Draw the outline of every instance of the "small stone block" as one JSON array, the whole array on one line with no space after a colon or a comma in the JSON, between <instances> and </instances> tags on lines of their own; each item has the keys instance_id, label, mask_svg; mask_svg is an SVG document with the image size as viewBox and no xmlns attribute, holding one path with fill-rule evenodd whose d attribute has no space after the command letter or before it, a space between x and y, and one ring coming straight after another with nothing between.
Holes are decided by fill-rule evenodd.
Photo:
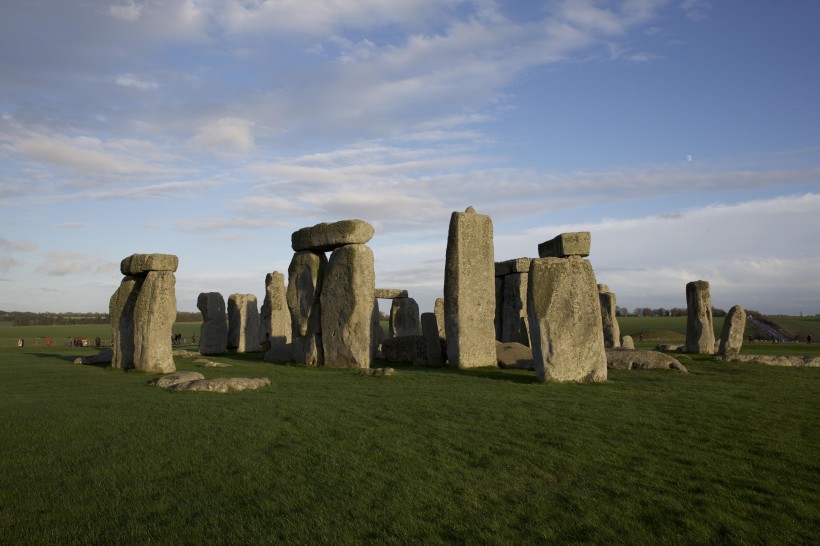
<instances>
[{"instance_id":1,"label":"small stone block","mask_svg":"<svg viewBox=\"0 0 820 546\"><path fill-rule=\"evenodd\" d=\"M551 240L545 242L538 245L539 258L552 257L564 258L562 257L577 256L584 257L589 256L590 252L591 237L590 232L574 232L570 233L564 233Z\"/></svg>"}]
</instances>

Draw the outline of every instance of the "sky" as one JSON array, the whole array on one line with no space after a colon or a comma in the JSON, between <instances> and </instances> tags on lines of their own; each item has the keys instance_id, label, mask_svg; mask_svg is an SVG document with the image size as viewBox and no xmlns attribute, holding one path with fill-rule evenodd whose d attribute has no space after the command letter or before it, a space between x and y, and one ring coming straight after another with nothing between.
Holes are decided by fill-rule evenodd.
<instances>
[{"instance_id":1,"label":"sky","mask_svg":"<svg viewBox=\"0 0 820 546\"><path fill-rule=\"evenodd\" d=\"M449 216L470 206L493 219L495 261L537 256L537 245L566 231L591 231L591 260L598 282L609 285L621 307L685 307L685 283L698 279L709 280L713 305L725 309L737 304L769 314L820 314L820 121L820 3L815 1L715 0L537 1L441 0L3 0L0 19L0 310L105 312L120 281L119 262L132 253L170 253L180 257L176 281L177 309L193 312L200 292L251 293L262 303L266 273L288 271L291 232L322 222L356 218L372 223L377 287L406 289L426 313L442 292Z\"/></svg>"}]
</instances>

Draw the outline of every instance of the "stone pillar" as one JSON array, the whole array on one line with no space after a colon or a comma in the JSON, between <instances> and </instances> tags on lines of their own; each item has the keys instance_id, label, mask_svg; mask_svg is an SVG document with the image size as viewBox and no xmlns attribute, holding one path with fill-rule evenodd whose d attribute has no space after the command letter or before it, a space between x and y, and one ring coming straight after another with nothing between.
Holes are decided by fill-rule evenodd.
<instances>
[{"instance_id":1,"label":"stone pillar","mask_svg":"<svg viewBox=\"0 0 820 546\"><path fill-rule=\"evenodd\" d=\"M495 280L495 315L494 319L495 339L499 341L502 339L503 333L503 313L504 293L505 285L503 276L496 275Z\"/></svg>"},{"instance_id":2,"label":"stone pillar","mask_svg":"<svg viewBox=\"0 0 820 546\"><path fill-rule=\"evenodd\" d=\"M699 280L687 283L686 288L687 312L686 343L685 347L686 352L710 355L714 354L715 346L710 289L708 281Z\"/></svg>"},{"instance_id":3,"label":"stone pillar","mask_svg":"<svg viewBox=\"0 0 820 546\"><path fill-rule=\"evenodd\" d=\"M528 275L531 262L531 258L519 258L495 263L495 270L496 280L500 279L503 287L501 298L501 320L500 335L497 339L502 342L515 342L529 346L529 329L527 313L527 297Z\"/></svg>"},{"instance_id":4,"label":"stone pillar","mask_svg":"<svg viewBox=\"0 0 820 546\"><path fill-rule=\"evenodd\" d=\"M496 366L495 333L494 323L495 311L495 288L493 234L492 220L489 216L477 214L472 206L463 213L453 212L450 222L445 264L444 297L445 322L449 364L461 368Z\"/></svg>"},{"instance_id":5,"label":"stone pillar","mask_svg":"<svg viewBox=\"0 0 820 546\"><path fill-rule=\"evenodd\" d=\"M266 287L266 293L260 315L260 342L263 348L263 360L274 362L289 362L293 360L291 317L287 303L284 277L282 273L275 271L266 275L265 283Z\"/></svg>"},{"instance_id":6,"label":"stone pillar","mask_svg":"<svg viewBox=\"0 0 820 546\"><path fill-rule=\"evenodd\" d=\"M334 249L329 259L320 297L322 344L324 351L324 365L331 367L354 368L368 368L372 365L371 340L371 330L375 284L374 258L371 249L363 244L351 244Z\"/></svg>"},{"instance_id":7,"label":"stone pillar","mask_svg":"<svg viewBox=\"0 0 820 546\"><path fill-rule=\"evenodd\" d=\"M174 273L178 266L178 259L175 255L159 254L134 254L122 260L120 270L125 277L109 303L112 326L113 351L112 366L125 369L131 368L150 373L170 373L175 371L171 345L172 328L176 318L175 280Z\"/></svg>"},{"instance_id":8,"label":"stone pillar","mask_svg":"<svg viewBox=\"0 0 820 546\"><path fill-rule=\"evenodd\" d=\"M385 334L381 324L380 309L378 303L378 299L374 299L373 309L371 323L371 351L373 358L381 358L380 351L380 347L385 338Z\"/></svg>"},{"instance_id":9,"label":"stone pillar","mask_svg":"<svg viewBox=\"0 0 820 546\"><path fill-rule=\"evenodd\" d=\"M288 270L289 278L286 297L291 317L293 352L293 361L313 366L320 366L322 361L320 296L328 258L322 252L300 251L294 254Z\"/></svg>"},{"instance_id":10,"label":"stone pillar","mask_svg":"<svg viewBox=\"0 0 820 546\"><path fill-rule=\"evenodd\" d=\"M439 335L442 339L446 339L446 332L444 314L444 298L436 298L434 306L434 311L438 328Z\"/></svg>"},{"instance_id":11,"label":"stone pillar","mask_svg":"<svg viewBox=\"0 0 820 546\"><path fill-rule=\"evenodd\" d=\"M228 300L228 349L239 353L260 351L259 338L259 326L260 322L256 296L250 294L231 294Z\"/></svg>"},{"instance_id":12,"label":"stone pillar","mask_svg":"<svg viewBox=\"0 0 820 546\"><path fill-rule=\"evenodd\" d=\"M621 346L620 337L620 330L616 315L616 295L608 290L607 285L598 285L600 306L605 348L618 348Z\"/></svg>"},{"instance_id":13,"label":"stone pillar","mask_svg":"<svg viewBox=\"0 0 820 546\"><path fill-rule=\"evenodd\" d=\"M419 308L417 303L413 298L405 297L393 299L390 312L389 331L389 337L410 336L415 336L419 335Z\"/></svg>"},{"instance_id":14,"label":"stone pillar","mask_svg":"<svg viewBox=\"0 0 820 546\"><path fill-rule=\"evenodd\" d=\"M729 311L724 319L718 354L725 356L733 356L738 354L743 344L746 320L746 314L744 309L739 305L735 305Z\"/></svg>"},{"instance_id":15,"label":"stone pillar","mask_svg":"<svg viewBox=\"0 0 820 546\"><path fill-rule=\"evenodd\" d=\"M607 368L597 284L591 263L581 257L589 254L588 245L586 249L574 247L568 249L572 254L555 251L556 257L546 257L532 261L529 274L528 297L529 324L531 331L531 345L536 373L539 380L563 382L592 382L605 381L607 377ZM552 248L549 241L539 246L539 254L543 246Z\"/></svg>"},{"instance_id":16,"label":"stone pillar","mask_svg":"<svg viewBox=\"0 0 820 546\"><path fill-rule=\"evenodd\" d=\"M225 301L221 293L216 292L200 293L197 302L197 306L203 316L203 322L200 329L199 352L204 355L212 355L223 354L227 352L227 325Z\"/></svg>"},{"instance_id":17,"label":"stone pillar","mask_svg":"<svg viewBox=\"0 0 820 546\"><path fill-rule=\"evenodd\" d=\"M421 323L428 366L435 367L440 367L444 365L444 357L442 349L442 339L439 335L435 313L421 313Z\"/></svg>"}]
</instances>

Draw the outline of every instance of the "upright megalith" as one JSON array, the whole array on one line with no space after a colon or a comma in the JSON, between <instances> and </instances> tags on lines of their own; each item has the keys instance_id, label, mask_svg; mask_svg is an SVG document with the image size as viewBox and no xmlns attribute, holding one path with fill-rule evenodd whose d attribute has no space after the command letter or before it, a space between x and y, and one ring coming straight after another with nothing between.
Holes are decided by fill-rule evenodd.
<instances>
[{"instance_id":1,"label":"upright megalith","mask_svg":"<svg viewBox=\"0 0 820 546\"><path fill-rule=\"evenodd\" d=\"M434 312L439 333L439 335L442 339L446 339L446 331L444 313L444 298L436 298L434 305Z\"/></svg>"},{"instance_id":2,"label":"upright megalith","mask_svg":"<svg viewBox=\"0 0 820 546\"><path fill-rule=\"evenodd\" d=\"M422 333L424 341L426 355L428 366L435 367L443 367L444 361L443 340L439 334L435 313L421 313L421 319Z\"/></svg>"},{"instance_id":3,"label":"upright megalith","mask_svg":"<svg viewBox=\"0 0 820 546\"><path fill-rule=\"evenodd\" d=\"M251 294L231 294L228 300L228 349L239 353L260 351L259 336L259 328L260 322L256 296Z\"/></svg>"},{"instance_id":4,"label":"upright megalith","mask_svg":"<svg viewBox=\"0 0 820 546\"><path fill-rule=\"evenodd\" d=\"M601 313L601 317L605 348L619 348L621 344L620 335L620 330L616 314L616 295L609 291L608 285L597 284Z\"/></svg>"},{"instance_id":5,"label":"upright megalith","mask_svg":"<svg viewBox=\"0 0 820 546\"><path fill-rule=\"evenodd\" d=\"M378 300L378 296L375 297L373 304L373 309L371 317L371 353L374 358L380 358L381 356L379 352L381 345L385 339L385 334L381 324L381 315Z\"/></svg>"},{"instance_id":6,"label":"upright megalith","mask_svg":"<svg viewBox=\"0 0 820 546\"><path fill-rule=\"evenodd\" d=\"M293 361L291 316L287 303L284 275L275 271L266 275L265 284L265 296L260 313L260 342L264 351L262 356L264 360L275 362L288 362Z\"/></svg>"},{"instance_id":7,"label":"upright megalith","mask_svg":"<svg viewBox=\"0 0 820 546\"><path fill-rule=\"evenodd\" d=\"M419 308L415 299L407 297L393 298L390 312L389 329L389 337L411 336L415 336L419 335Z\"/></svg>"},{"instance_id":8,"label":"upright megalith","mask_svg":"<svg viewBox=\"0 0 820 546\"><path fill-rule=\"evenodd\" d=\"M687 314L686 339L685 352L710 355L715 353L715 345L710 288L708 281L699 280L687 283L686 288Z\"/></svg>"},{"instance_id":9,"label":"upright megalith","mask_svg":"<svg viewBox=\"0 0 820 546\"><path fill-rule=\"evenodd\" d=\"M468 207L464 213L453 212L449 227L445 266L444 293L444 306L448 359L450 365L460 368L466 368L496 365L495 337L494 319L495 315L495 289L493 231L492 219L488 216L475 213L474 207Z\"/></svg>"},{"instance_id":10,"label":"upright megalith","mask_svg":"<svg viewBox=\"0 0 820 546\"><path fill-rule=\"evenodd\" d=\"M297 252L307 250L315 252L322 252L331 251L346 245L367 243L374 236L374 229L372 225L362 220L351 219L328 223L321 223L311 227L302 228L292 234L292 249Z\"/></svg>"},{"instance_id":11,"label":"upright megalith","mask_svg":"<svg viewBox=\"0 0 820 546\"><path fill-rule=\"evenodd\" d=\"M746 311L739 305L734 305L725 316L724 320L718 353L723 356L734 356L739 353L743 343L746 320Z\"/></svg>"},{"instance_id":12,"label":"upright megalith","mask_svg":"<svg viewBox=\"0 0 820 546\"><path fill-rule=\"evenodd\" d=\"M370 248L362 244L350 244L335 249L329 259L320 294L321 322L321 338L324 355L324 366L348 368L369 368L372 362L371 331L375 284L374 256Z\"/></svg>"},{"instance_id":13,"label":"upright megalith","mask_svg":"<svg viewBox=\"0 0 820 546\"><path fill-rule=\"evenodd\" d=\"M202 315L203 321L200 329L199 352L204 355L210 355L223 354L227 352L227 342L228 332L225 301L221 293L217 292L199 293L197 306Z\"/></svg>"},{"instance_id":14,"label":"upright megalith","mask_svg":"<svg viewBox=\"0 0 820 546\"><path fill-rule=\"evenodd\" d=\"M326 267L328 262L324 253L309 251L298 251L294 255L288 269L288 283L286 298L291 317L293 361L311 366L322 366L323 359L322 355L320 299Z\"/></svg>"},{"instance_id":15,"label":"upright megalith","mask_svg":"<svg viewBox=\"0 0 820 546\"><path fill-rule=\"evenodd\" d=\"M496 286L501 285L500 295L497 287L497 303L500 326L497 332L497 340L503 342L514 342L529 346L529 327L527 313L527 291L529 270L532 258L519 258L495 263Z\"/></svg>"},{"instance_id":16,"label":"upright megalith","mask_svg":"<svg viewBox=\"0 0 820 546\"><path fill-rule=\"evenodd\" d=\"M528 302L529 325L531 332L531 345L536 373L539 380L563 382L592 382L605 381L607 377L607 366L597 285L593 269L589 261L571 253L566 258L548 257L533 260L529 271Z\"/></svg>"},{"instance_id":17,"label":"upright megalith","mask_svg":"<svg viewBox=\"0 0 820 546\"><path fill-rule=\"evenodd\" d=\"M171 343L172 328L176 318L175 273L178 266L178 259L175 255L159 254L134 254L122 260L120 265L121 273L125 276L120 286L110 299L109 306L112 328L113 351L112 366L125 369L132 369L152 373L170 373L175 371Z\"/></svg>"}]
</instances>

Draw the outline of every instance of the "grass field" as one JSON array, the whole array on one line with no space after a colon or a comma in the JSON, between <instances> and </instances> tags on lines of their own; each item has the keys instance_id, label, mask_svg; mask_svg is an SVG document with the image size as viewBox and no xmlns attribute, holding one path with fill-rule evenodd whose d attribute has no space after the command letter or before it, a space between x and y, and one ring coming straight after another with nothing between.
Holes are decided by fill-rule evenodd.
<instances>
[{"instance_id":1,"label":"grass field","mask_svg":"<svg viewBox=\"0 0 820 546\"><path fill-rule=\"evenodd\" d=\"M273 386L256 392L225 394L164 392L147 385L147 375L69 363L75 356L95 353L92 349L25 347L0 350L0 544L177 544L298 543L302 544L405 543L755 543L816 544L820 522L820 371L720 363L698 356L682 357L691 373L611 371L607 383L596 385L538 384L530 371L487 369L464 371L400 367L398 377L366 378L351 371L267 364L254 354L219 357L233 368L204 370L206 377L233 375L270 377ZM176 358L178 369L203 371L188 358ZM784 351L786 345L760 344L770 352Z\"/></svg>"}]
</instances>

